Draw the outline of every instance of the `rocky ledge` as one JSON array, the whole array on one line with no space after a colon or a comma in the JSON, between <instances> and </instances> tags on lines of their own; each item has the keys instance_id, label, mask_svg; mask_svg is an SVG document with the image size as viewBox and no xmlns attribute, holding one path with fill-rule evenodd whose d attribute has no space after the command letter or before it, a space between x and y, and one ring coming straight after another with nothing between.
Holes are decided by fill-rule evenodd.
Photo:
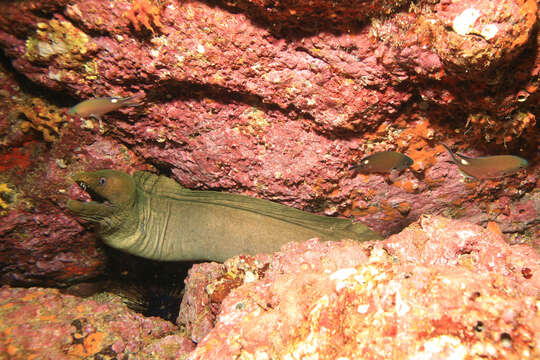
<instances>
[{"instance_id":1,"label":"rocky ledge","mask_svg":"<svg viewBox=\"0 0 540 360\"><path fill-rule=\"evenodd\" d=\"M356 243L349 240L323 243L315 239L302 243L289 243L278 253L234 257L223 264L207 263L195 265L190 271L177 325L155 318L146 318L128 309L106 294L98 294L86 299L60 294L56 290L32 288L28 289L4 287L0 292L0 350L15 359L43 358L52 354L58 359L103 356L166 359L180 358L195 359L299 359L315 356L320 359L374 359L481 358L536 359L540 358L540 257L527 245L507 245L497 224L491 223L485 228L470 223L439 217L425 216L399 233L379 242Z\"/></svg>"}]
</instances>

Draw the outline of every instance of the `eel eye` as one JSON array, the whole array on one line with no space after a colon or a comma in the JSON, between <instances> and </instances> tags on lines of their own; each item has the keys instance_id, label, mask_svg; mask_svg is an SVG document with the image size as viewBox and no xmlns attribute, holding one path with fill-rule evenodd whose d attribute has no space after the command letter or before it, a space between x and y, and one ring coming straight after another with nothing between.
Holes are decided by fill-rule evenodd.
<instances>
[{"instance_id":1,"label":"eel eye","mask_svg":"<svg viewBox=\"0 0 540 360\"><path fill-rule=\"evenodd\" d=\"M103 177L99 179L99 184L103 186L104 184L105 186L106 181L107 180Z\"/></svg>"}]
</instances>

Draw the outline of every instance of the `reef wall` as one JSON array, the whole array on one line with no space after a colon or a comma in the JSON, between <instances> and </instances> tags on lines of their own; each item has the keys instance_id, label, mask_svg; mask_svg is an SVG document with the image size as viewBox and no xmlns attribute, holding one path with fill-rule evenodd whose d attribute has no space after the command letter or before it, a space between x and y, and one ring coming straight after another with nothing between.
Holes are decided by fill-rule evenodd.
<instances>
[{"instance_id":1,"label":"reef wall","mask_svg":"<svg viewBox=\"0 0 540 360\"><path fill-rule=\"evenodd\" d=\"M540 197L540 158L538 134L540 58L536 0L475 1L252 1L81 1L45 0L0 2L0 42L5 63L1 70L0 109L0 258L2 282L13 284L61 284L96 276L106 267L103 247L86 224L80 224L64 208L71 189L70 176L78 171L105 168L152 170L172 177L188 188L237 192L275 201L325 215L351 217L386 235L394 234L426 213L466 219L477 224L497 223L510 242L526 242L538 248ZM464 179L440 144L445 143L471 156L509 153L529 159L530 168L513 176L495 180ZM145 93L145 105L104 115L102 121L68 116L67 108L92 96L128 95ZM398 150L416 161L411 169L389 176L356 174L348 168L373 151Z\"/></svg>"}]
</instances>

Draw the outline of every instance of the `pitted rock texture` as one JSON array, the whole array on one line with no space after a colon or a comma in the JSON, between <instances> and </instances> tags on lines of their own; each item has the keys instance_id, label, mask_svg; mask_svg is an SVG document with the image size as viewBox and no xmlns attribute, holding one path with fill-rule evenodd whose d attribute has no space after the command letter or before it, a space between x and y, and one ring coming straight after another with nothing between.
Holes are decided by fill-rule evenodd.
<instances>
[{"instance_id":1,"label":"pitted rock texture","mask_svg":"<svg viewBox=\"0 0 540 360\"><path fill-rule=\"evenodd\" d=\"M539 357L540 312L537 299L540 289L540 257L529 246L505 244L497 224L492 223L486 228L464 222L426 216L385 241L357 244L351 242L323 243L313 240L301 244L289 243L269 261L268 269L261 278L249 281L243 275L238 278L237 285L222 301L214 326L188 357L192 359L228 359L238 357L297 359L312 356L322 359L354 358L381 359L496 357L511 359L535 359ZM190 275L201 292L201 300L228 275L218 268L206 283L198 281L200 269L194 268ZM209 310L199 309L201 316Z\"/></svg>"},{"instance_id":2,"label":"pitted rock texture","mask_svg":"<svg viewBox=\"0 0 540 360\"><path fill-rule=\"evenodd\" d=\"M40 288L12 288L5 286L0 289L0 355L14 360L31 359L75 359L128 357L164 359L176 359L189 353L195 345L183 336L173 324L158 318L146 318L130 310L120 302L87 300L73 296L60 294L57 290Z\"/></svg>"},{"instance_id":3,"label":"pitted rock texture","mask_svg":"<svg viewBox=\"0 0 540 360\"><path fill-rule=\"evenodd\" d=\"M0 44L8 68L2 69L0 96L0 211L30 213L42 218L57 219L49 214L62 212L74 171L101 168L148 169L167 175L190 188L229 191L260 197L321 214L352 217L386 236L396 233L425 213L471 218L480 225L495 220L510 241L538 244L540 164L538 132L539 97L538 6L534 0L417 2L391 1L362 2L308 1L249 1L226 2L129 0L45 1L0 2ZM441 141L470 156L512 153L527 158L531 164L525 173L493 181L464 180L440 145ZM65 111L79 101L94 96L124 96L143 92L147 94L145 105L105 115L103 120L69 118ZM399 175L357 175L348 169L369 153L385 150L401 151L415 160L413 167ZM86 258L73 236L51 239L36 233L22 242L25 264L35 264L43 254L33 250L32 243L72 243L73 258ZM55 283L56 267L25 268L22 272L9 269L4 281L34 283L24 272L34 272ZM76 226L68 219L48 226L48 230L87 238L89 229ZM89 266L72 276L74 280L94 276L99 267ZM20 249L10 237L7 249ZM17 228L12 214L6 228Z\"/></svg>"},{"instance_id":4,"label":"pitted rock texture","mask_svg":"<svg viewBox=\"0 0 540 360\"><path fill-rule=\"evenodd\" d=\"M466 222L435 216L424 216L401 232L383 241L360 243L345 241L324 243L314 239L301 243L288 243L278 253L233 257L223 264L209 263L194 265L186 282L186 292L178 320L180 327L154 317L147 318L126 308L117 297L107 293L96 294L87 299L61 294L57 290L40 288L12 288L6 285L0 289L0 354L7 354L9 359L47 358L64 359L98 357L131 357L143 359L207 359L260 358L299 359L309 356L324 359L352 358L381 359L497 357L508 359L535 359L539 358L540 326L540 257L531 247L524 245L507 245L497 224L491 221L485 228Z\"/></svg>"}]
</instances>

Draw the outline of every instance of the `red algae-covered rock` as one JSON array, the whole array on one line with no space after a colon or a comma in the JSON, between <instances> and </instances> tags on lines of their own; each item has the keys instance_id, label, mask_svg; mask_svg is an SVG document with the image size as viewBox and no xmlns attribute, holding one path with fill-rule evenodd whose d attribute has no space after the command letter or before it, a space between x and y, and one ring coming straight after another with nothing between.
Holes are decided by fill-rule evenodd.
<instances>
[{"instance_id":1,"label":"red algae-covered rock","mask_svg":"<svg viewBox=\"0 0 540 360\"><path fill-rule=\"evenodd\" d=\"M318 30L312 25L322 23L333 29L342 29L353 24L363 21L370 17L390 14L395 10L407 3L405 0L339 1L315 0L240 0L233 2L224 2L226 5L244 10L251 17L266 20L274 31L278 32L288 28L298 28L307 32L312 32Z\"/></svg>"},{"instance_id":2,"label":"red algae-covered rock","mask_svg":"<svg viewBox=\"0 0 540 360\"><path fill-rule=\"evenodd\" d=\"M201 264L195 264L188 274L186 281L185 291L180 308L179 316L176 322L185 326L193 341L198 342L211 330L214 324L216 314L218 309L212 306L212 300L207 290L206 285L217 282L219 278L223 277L225 273L223 264L215 263L203 263ZM224 299L221 297L220 302ZM237 282L236 286L240 285Z\"/></svg>"},{"instance_id":3,"label":"red algae-covered rock","mask_svg":"<svg viewBox=\"0 0 540 360\"><path fill-rule=\"evenodd\" d=\"M231 290L243 284L255 281L262 277L268 266L269 255L259 255L257 256L240 256L229 259L224 264L210 263L195 264L189 272L186 281L185 291L180 308L177 323L183 325L193 341L200 342L212 328L221 303Z\"/></svg>"},{"instance_id":4,"label":"red algae-covered rock","mask_svg":"<svg viewBox=\"0 0 540 360\"><path fill-rule=\"evenodd\" d=\"M404 1L276 1L242 0L215 5L198 1L103 0L0 2L0 41L6 61L13 67L0 73L0 212L18 211L61 223L42 225L64 236L64 246L79 244L75 238L90 239L88 247L70 246L74 259L91 260L76 253L100 254L87 229L78 226L62 231L72 223L62 208L70 192L68 179L75 171L114 168L129 171L151 169L172 177L188 188L228 190L271 200L320 214L354 218L386 236L396 233L425 213L471 218L480 225L494 220L505 233L519 234L512 241L528 241L538 229L539 214L531 195L540 180L540 154L538 150L538 77L540 70L539 35L534 30L538 5L532 0L418 2L410 6ZM486 181L464 180L438 142L445 142L466 155L477 156L509 153L528 158L531 167L512 177ZM80 100L96 96L143 94L147 96L142 106L105 115L101 122L67 116L65 110ZM349 167L374 151L396 150L410 156L416 163L402 174L354 174ZM23 93L9 72L15 71L32 81L50 100L46 102ZM36 264L33 253L52 259L56 254L33 252L30 237L23 243L25 264ZM71 273L75 279L93 276L98 267L84 266ZM40 270L24 265L24 272L33 272L49 279L58 268ZM34 239L36 244L44 242L44 231ZM60 237L53 237L47 249L60 242ZM61 212L65 217L49 216L49 212ZM32 283L29 277L17 275L22 281Z\"/></svg>"},{"instance_id":5,"label":"red algae-covered rock","mask_svg":"<svg viewBox=\"0 0 540 360\"><path fill-rule=\"evenodd\" d=\"M64 0L42 0L38 1L24 0L25 1L9 2L4 2L0 3L0 11L3 15L0 19L0 30L8 32L12 32L20 36L24 36L34 31L37 24L45 19L47 15L61 10L65 6L68 1Z\"/></svg>"},{"instance_id":6,"label":"red algae-covered rock","mask_svg":"<svg viewBox=\"0 0 540 360\"><path fill-rule=\"evenodd\" d=\"M438 54L445 63L447 71L464 78L470 78L477 77L481 74L515 58L525 46L529 39L537 20L537 0L506 0L494 2L487 0L480 1L449 1L439 2L432 8L433 13L426 12L424 26L430 28L433 33L433 44Z\"/></svg>"},{"instance_id":7,"label":"red algae-covered rock","mask_svg":"<svg viewBox=\"0 0 540 360\"><path fill-rule=\"evenodd\" d=\"M385 240L383 247L391 255L415 264L460 266L481 272L495 272L503 275L524 286L522 290L534 295L540 290L540 256L536 255L531 257L531 248L525 245L516 245L510 246L504 241L501 230L495 223L490 223L485 229L471 223L452 220L445 218L424 216L416 223L411 225L398 234L392 236Z\"/></svg>"},{"instance_id":8,"label":"red algae-covered rock","mask_svg":"<svg viewBox=\"0 0 540 360\"><path fill-rule=\"evenodd\" d=\"M425 216L402 232L385 241L358 244L353 242L321 243L316 240L288 244L270 260L268 271L261 279L237 287L224 299L214 327L190 355L189 359L227 359L239 357L263 359L299 359L309 357L321 359L368 359L481 358L532 359L540 357L540 310L537 298L540 293L540 257L530 248L524 245L510 246L505 243L498 227L490 225L487 229L469 223L438 217Z\"/></svg>"},{"instance_id":9,"label":"red algae-covered rock","mask_svg":"<svg viewBox=\"0 0 540 360\"><path fill-rule=\"evenodd\" d=\"M158 318L147 318L130 310L120 303L86 300L68 295L61 295L57 290L40 288L21 289L4 286L0 291L0 354L7 355L9 359L63 359L86 358L122 358L139 354L143 358L175 359L191 351L194 345L179 333L177 327L171 323Z\"/></svg>"},{"instance_id":10,"label":"red algae-covered rock","mask_svg":"<svg viewBox=\"0 0 540 360\"><path fill-rule=\"evenodd\" d=\"M50 99L41 98L23 91L22 86L1 66L0 105L0 239L0 281L5 284L20 285L63 285L97 276L104 272L106 258L101 244L97 238L65 211L64 205L70 194L71 176L77 171L100 168L112 167L130 170L132 164L136 166L138 161L126 147L114 139L100 137L98 132L107 130L92 120L68 119L64 110L52 104Z\"/></svg>"},{"instance_id":11,"label":"red algae-covered rock","mask_svg":"<svg viewBox=\"0 0 540 360\"><path fill-rule=\"evenodd\" d=\"M185 359L188 353L194 349L195 344L182 334L178 335L169 335L159 339L147 346L140 352L136 355L142 359L157 359L170 360Z\"/></svg>"},{"instance_id":12,"label":"red algae-covered rock","mask_svg":"<svg viewBox=\"0 0 540 360\"><path fill-rule=\"evenodd\" d=\"M65 284L73 281L96 276L101 274L104 268L104 255L97 243L97 239L90 234L81 235L82 228L78 223L56 208L50 207L41 213L13 210L7 215L2 217L0 224L0 260L1 267L0 274L0 281L5 284L44 284L52 285Z\"/></svg>"}]
</instances>

